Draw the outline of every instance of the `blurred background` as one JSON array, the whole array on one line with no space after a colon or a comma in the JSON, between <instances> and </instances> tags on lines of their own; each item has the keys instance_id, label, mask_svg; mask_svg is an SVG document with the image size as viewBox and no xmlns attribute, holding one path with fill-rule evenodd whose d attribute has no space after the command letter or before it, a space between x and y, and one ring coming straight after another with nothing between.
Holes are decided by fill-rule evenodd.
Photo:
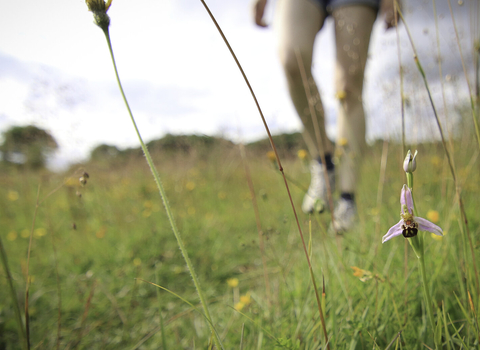
<instances>
[{"instance_id":1,"label":"blurred background","mask_svg":"<svg viewBox=\"0 0 480 350\"><path fill-rule=\"evenodd\" d=\"M113 145L121 149L138 146L138 141L117 87L113 69L103 33L93 23L93 17L82 0L10 1L0 1L0 134L15 126L33 125L48 132L59 144L49 160L49 168L61 170L70 163L88 159L91 150L101 144ZM109 12L111 19L110 33L120 75L140 131L147 142L171 134L202 134L220 137L236 142L251 142L267 136L250 94L231 56L200 1L172 0L135 2L124 0L114 0ZM475 60L474 49L479 37L479 6L477 0L451 1L451 11L447 0L436 1L436 15L431 0L404 0L405 19L418 51L419 58L425 69L439 113L448 134L461 132L461 115L469 116L469 91L462 64L460 51L463 55L470 86L475 89ZM414 143L435 140L439 137L423 82L413 59L413 54L404 23L399 27L398 38L395 30L385 31L384 22L378 20L372 37L364 94L369 142L385 138L396 140L401 139L401 112L399 59L404 70L404 91L407 141ZM250 1L242 0L211 0L207 2L235 51L256 93L273 134L299 132L301 126L291 103L276 52L274 13L276 1L270 0L267 10L268 29L260 29L253 24ZM334 55L332 22L328 19L317 40L314 63L314 74L320 87L327 117L329 135L334 139L336 104L333 80ZM456 35L452 17L456 24L459 40Z\"/></svg>"}]
</instances>

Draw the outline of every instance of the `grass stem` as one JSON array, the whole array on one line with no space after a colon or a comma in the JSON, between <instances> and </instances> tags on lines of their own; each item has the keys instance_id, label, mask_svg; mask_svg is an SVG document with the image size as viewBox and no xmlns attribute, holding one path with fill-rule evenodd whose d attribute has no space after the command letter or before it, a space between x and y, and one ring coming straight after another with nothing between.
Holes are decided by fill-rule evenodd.
<instances>
[{"instance_id":1,"label":"grass stem","mask_svg":"<svg viewBox=\"0 0 480 350\"><path fill-rule=\"evenodd\" d=\"M305 255L307 260L311 279L315 292L316 299L318 307L327 349L330 349L326 327L321 304L320 295L316 283L312 265L309 256L308 251L302 231L297 214L290 191L287 180L284 173L277 150L274 143L267 123L255 94L243 69L228 41L218 23L204 0L200 0L204 6L209 15L229 50L239 69L250 91L260 115L272 147L276 157L279 170L282 173L285 186L293 211Z\"/></svg>"},{"instance_id":2,"label":"grass stem","mask_svg":"<svg viewBox=\"0 0 480 350\"><path fill-rule=\"evenodd\" d=\"M21 348L25 350L29 348L26 336L24 325L22 319L21 313L17 298L15 288L13 284L13 281L8 264L8 260L4 246L0 236L0 257L6 276L9 291L13 307L16 320L18 333L21 345Z\"/></svg>"},{"instance_id":3,"label":"grass stem","mask_svg":"<svg viewBox=\"0 0 480 350\"><path fill-rule=\"evenodd\" d=\"M200 284L179 232L176 226L172 211L169 204L168 199L159 175L155 167L150 154L142 138L133 115L122 86L116 65L109 33L108 28L102 28L106 38L113 65L118 86L127 109L143 151L160 193L166 212L168 218L179 247L186 263L199 297L212 334L213 340L217 349L224 349L220 341L214 328L208 305L201 289Z\"/></svg>"}]
</instances>

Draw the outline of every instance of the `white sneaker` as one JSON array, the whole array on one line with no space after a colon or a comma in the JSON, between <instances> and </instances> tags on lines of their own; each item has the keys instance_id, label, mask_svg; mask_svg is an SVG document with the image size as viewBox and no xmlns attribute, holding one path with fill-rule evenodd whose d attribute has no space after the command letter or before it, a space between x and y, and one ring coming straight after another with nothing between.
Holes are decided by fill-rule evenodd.
<instances>
[{"instance_id":1,"label":"white sneaker","mask_svg":"<svg viewBox=\"0 0 480 350\"><path fill-rule=\"evenodd\" d=\"M314 159L310 164L311 178L311 182L302 204L302 209L304 213L311 213L315 212L322 213L328 206L328 197L327 186L325 180L323 165ZM334 170L328 170L327 173L328 179L330 186L330 190L333 194L335 186L335 175Z\"/></svg>"},{"instance_id":2,"label":"white sneaker","mask_svg":"<svg viewBox=\"0 0 480 350\"><path fill-rule=\"evenodd\" d=\"M331 231L335 231L336 233L341 234L352 229L355 225L356 211L356 206L354 201L340 198L334 210L334 220L330 228Z\"/></svg>"}]
</instances>

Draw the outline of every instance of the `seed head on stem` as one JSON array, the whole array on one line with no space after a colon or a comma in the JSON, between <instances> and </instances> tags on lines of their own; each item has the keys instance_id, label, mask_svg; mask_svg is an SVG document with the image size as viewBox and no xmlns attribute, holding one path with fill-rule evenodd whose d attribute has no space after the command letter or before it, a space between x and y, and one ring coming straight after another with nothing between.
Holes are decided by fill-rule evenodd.
<instances>
[{"instance_id":1,"label":"seed head on stem","mask_svg":"<svg viewBox=\"0 0 480 350\"><path fill-rule=\"evenodd\" d=\"M110 19L107 13L108 10L111 5L112 0L107 0L106 2L103 0L85 0L88 10L92 12L94 16L94 23L100 27L104 31L108 29L110 23Z\"/></svg>"}]
</instances>

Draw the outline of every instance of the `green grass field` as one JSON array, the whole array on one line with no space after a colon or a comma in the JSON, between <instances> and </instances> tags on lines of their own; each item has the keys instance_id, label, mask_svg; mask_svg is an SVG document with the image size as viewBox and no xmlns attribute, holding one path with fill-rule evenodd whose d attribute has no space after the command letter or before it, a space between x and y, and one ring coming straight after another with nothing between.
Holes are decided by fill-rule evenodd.
<instances>
[{"instance_id":1,"label":"green grass field","mask_svg":"<svg viewBox=\"0 0 480 350\"><path fill-rule=\"evenodd\" d=\"M24 318L27 258L30 234L33 238L29 267L30 285L28 306L31 349L208 349L212 338L190 275L171 229L158 190L142 156L107 162L95 161L64 174L38 173L11 169L0 174L0 233L16 293L16 301L10 296L5 268L0 269L0 349L22 349L13 304L17 302ZM299 233L281 174L261 150L247 147L247 161L254 189L264 244L264 269L253 203L239 148L233 145L186 152L154 152L153 157L165 188L175 219L209 305L213 323L225 349L324 349L325 343L317 303ZM300 204L309 181L308 167L296 155L296 149L280 152L301 226L311 258L314 275L320 292L325 287L322 300L330 348L335 349L434 349L433 332L427 319L416 255L402 236L381 244L382 235L399 220L399 194L406 177L402 167L405 154L399 145L379 143L369 147L364 163L358 195L358 223L353 231L340 237L329 233L330 214L310 216L300 213ZM415 175L415 200L420 216L436 219L446 234L440 240L425 232L426 266L441 349L477 349L479 345L479 293L472 256L479 262L479 215L480 200L478 146L473 134L451 143L451 148L468 222L471 244L461 218L455 188L443 149L439 144L412 146L419 150ZM78 179L85 170L90 176L84 187ZM382 151L386 160L385 173L381 169ZM158 284L171 292L156 287L142 280Z\"/></svg>"}]
</instances>

